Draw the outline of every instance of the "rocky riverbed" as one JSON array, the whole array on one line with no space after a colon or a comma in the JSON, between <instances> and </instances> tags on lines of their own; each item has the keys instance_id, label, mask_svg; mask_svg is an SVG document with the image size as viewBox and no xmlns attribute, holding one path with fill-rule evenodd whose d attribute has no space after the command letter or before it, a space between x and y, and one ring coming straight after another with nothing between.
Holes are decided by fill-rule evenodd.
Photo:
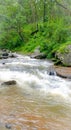
<instances>
[{"instance_id":1,"label":"rocky riverbed","mask_svg":"<svg viewBox=\"0 0 71 130\"><path fill-rule=\"evenodd\" d=\"M57 65L54 66L54 71L55 71L57 75L63 78L67 78L71 79L71 67L55 66ZM17 56L16 54L6 50L0 50L0 59L14 58L18 57ZM44 55L39 52L39 49L36 49L36 50L32 56L29 57L39 59L44 59ZM50 71L51 71L51 70L50 69Z\"/></svg>"},{"instance_id":2,"label":"rocky riverbed","mask_svg":"<svg viewBox=\"0 0 71 130\"><path fill-rule=\"evenodd\" d=\"M71 79L71 67L66 67L57 65L57 67L55 64L55 67L54 65L52 70L50 67L50 71L55 71L57 75L63 78L67 78ZM68 52L66 53L61 53L63 54L59 53L56 54L58 59L59 59L62 64L66 64L67 66L71 66L71 45L69 45L68 47L67 45L67 49L66 47L64 52ZM37 47L31 57L31 58L42 59L46 58L46 56L42 53L40 53L40 51L39 47Z\"/></svg>"}]
</instances>

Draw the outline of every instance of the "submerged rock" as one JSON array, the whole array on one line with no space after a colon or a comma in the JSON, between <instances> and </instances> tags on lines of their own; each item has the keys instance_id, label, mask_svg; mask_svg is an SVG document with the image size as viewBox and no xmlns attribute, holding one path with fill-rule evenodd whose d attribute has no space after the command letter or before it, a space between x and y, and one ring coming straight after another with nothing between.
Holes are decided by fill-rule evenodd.
<instances>
[{"instance_id":1,"label":"submerged rock","mask_svg":"<svg viewBox=\"0 0 71 130\"><path fill-rule=\"evenodd\" d=\"M1 63L4 65L5 65L5 62Z\"/></svg>"},{"instance_id":2,"label":"submerged rock","mask_svg":"<svg viewBox=\"0 0 71 130\"><path fill-rule=\"evenodd\" d=\"M16 85L16 81L15 80L12 80L4 82L0 85Z\"/></svg>"}]
</instances>

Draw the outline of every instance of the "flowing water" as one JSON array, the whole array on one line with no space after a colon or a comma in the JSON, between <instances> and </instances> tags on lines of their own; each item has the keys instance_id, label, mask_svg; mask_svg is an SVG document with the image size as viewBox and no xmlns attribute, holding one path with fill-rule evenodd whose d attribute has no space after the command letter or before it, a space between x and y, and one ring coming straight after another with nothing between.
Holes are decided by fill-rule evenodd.
<instances>
[{"instance_id":1,"label":"flowing water","mask_svg":"<svg viewBox=\"0 0 71 130\"><path fill-rule=\"evenodd\" d=\"M5 125L5 130L7 129L16 130L71 130L71 82L70 80L66 80L56 76L51 76L47 73L49 73L49 68L54 64L50 62L45 60L41 60L31 59L30 57L26 56L22 56L18 55L18 57L13 59L6 59L0 60L0 125L0 130L4 130L3 129ZM3 86L2 83L10 80L15 80L17 83L17 85L7 86Z\"/></svg>"}]
</instances>

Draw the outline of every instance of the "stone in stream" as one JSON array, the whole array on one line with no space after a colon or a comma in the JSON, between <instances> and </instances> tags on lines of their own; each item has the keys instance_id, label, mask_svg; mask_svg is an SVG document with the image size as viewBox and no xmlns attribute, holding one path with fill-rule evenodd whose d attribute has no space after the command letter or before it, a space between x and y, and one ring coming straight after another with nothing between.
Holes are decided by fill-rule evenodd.
<instances>
[{"instance_id":1,"label":"stone in stream","mask_svg":"<svg viewBox=\"0 0 71 130\"><path fill-rule=\"evenodd\" d=\"M50 70L49 75L51 75L54 76L52 75L56 76L56 72L55 71L51 71Z\"/></svg>"},{"instance_id":2,"label":"stone in stream","mask_svg":"<svg viewBox=\"0 0 71 130\"><path fill-rule=\"evenodd\" d=\"M1 63L4 65L5 65L5 62Z\"/></svg>"},{"instance_id":3,"label":"stone in stream","mask_svg":"<svg viewBox=\"0 0 71 130\"><path fill-rule=\"evenodd\" d=\"M55 70L56 70L57 76L64 78L66 78L71 79L71 67L67 67L59 66L54 66Z\"/></svg>"},{"instance_id":4,"label":"stone in stream","mask_svg":"<svg viewBox=\"0 0 71 130\"><path fill-rule=\"evenodd\" d=\"M15 80L11 80L9 81L4 82L0 85L9 85L7 86L12 85L16 85L16 81Z\"/></svg>"},{"instance_id":5,"label":"stone in stream","mask_svg":"<svg viewBox=\"0 0 71 130\"><path fill-rule=\"evenodd\" d=\"M46 55L41 53L40 54L32 55L31 58L40 59L45 59L46 57Z\"/></svg>"},{"instance_id":6,"label":"stone in stream","mask_svg":"<svg viewBox=\"0 0 71 130\"><path fill-rule=\"evenodd\" d=\"M36 47L32 55L31 54L31 58L41 59L45 59L46 57L46 55L45 54L40 52L40 46Z\"/></svg>"},{"instance_id":7,"label":"stone in stream","mask_svg":"<svg viewBox=\"0 0 71 130\"><path fill-rule=\"evenodd\" d=\"M2 56L4 57L8 57L9 54L7 52L3 52Z\"/></svg>"},{"instance_id":8,"label":"stone in stream","mask_svg":"<svg viewBox=\"0 0 71 130\"><path fill-rule=\"evenodd\" d=\"M17 57L16 53L12 53L11 51L3 49L3 50L0 51L0 59L4 59L11 58L16 58Z\"/></svg>"},{"instance_id":9,"label":"stone in stream","mask_svg":"<svg viewBox=\"0 0 71 130\"><path fill-rule=\"evenodd\" d=\"M14 55L11 51L9 54L10 59L11 58L16 58L17 57L15 53Z\"/></svg>"},{"instance_id":10,"label":"stone in stream","mask_svg":"<svg viewBox=\"0 0 71 130\"><path fill-rule=\"evenodd\" d=\"M4 126L8 129L11 129L12 127L12 125L11 124L7 124Z\"/></svg>"},{"instance_id":11,"label":"stone in stream","mask_svg":"<svg viewBox=\"0 0 71 130\"><path fill-rule=\"evenodd\" d=\"M6 50L3 50L2 53L2 57L3 59L7 59L9 54L8 53Z\"/></svg>"}]
</instances>

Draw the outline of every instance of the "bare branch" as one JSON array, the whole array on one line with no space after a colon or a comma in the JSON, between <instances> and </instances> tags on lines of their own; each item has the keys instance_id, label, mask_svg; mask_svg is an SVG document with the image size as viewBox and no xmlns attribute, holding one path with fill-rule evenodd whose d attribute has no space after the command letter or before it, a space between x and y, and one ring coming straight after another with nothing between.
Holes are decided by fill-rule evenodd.
<instances>
[{"instance_id":1,"label":"bare branch","mask_svg":"<svg viewBox=\"0 0 71 130\"><path fill-rule=\"evenodd\" d=\"M64 5L60 3L56 0L55 0L56 4L62 7L63 8L68 10L68 8L64 6Z\"/></svg>"}]
</instances>

